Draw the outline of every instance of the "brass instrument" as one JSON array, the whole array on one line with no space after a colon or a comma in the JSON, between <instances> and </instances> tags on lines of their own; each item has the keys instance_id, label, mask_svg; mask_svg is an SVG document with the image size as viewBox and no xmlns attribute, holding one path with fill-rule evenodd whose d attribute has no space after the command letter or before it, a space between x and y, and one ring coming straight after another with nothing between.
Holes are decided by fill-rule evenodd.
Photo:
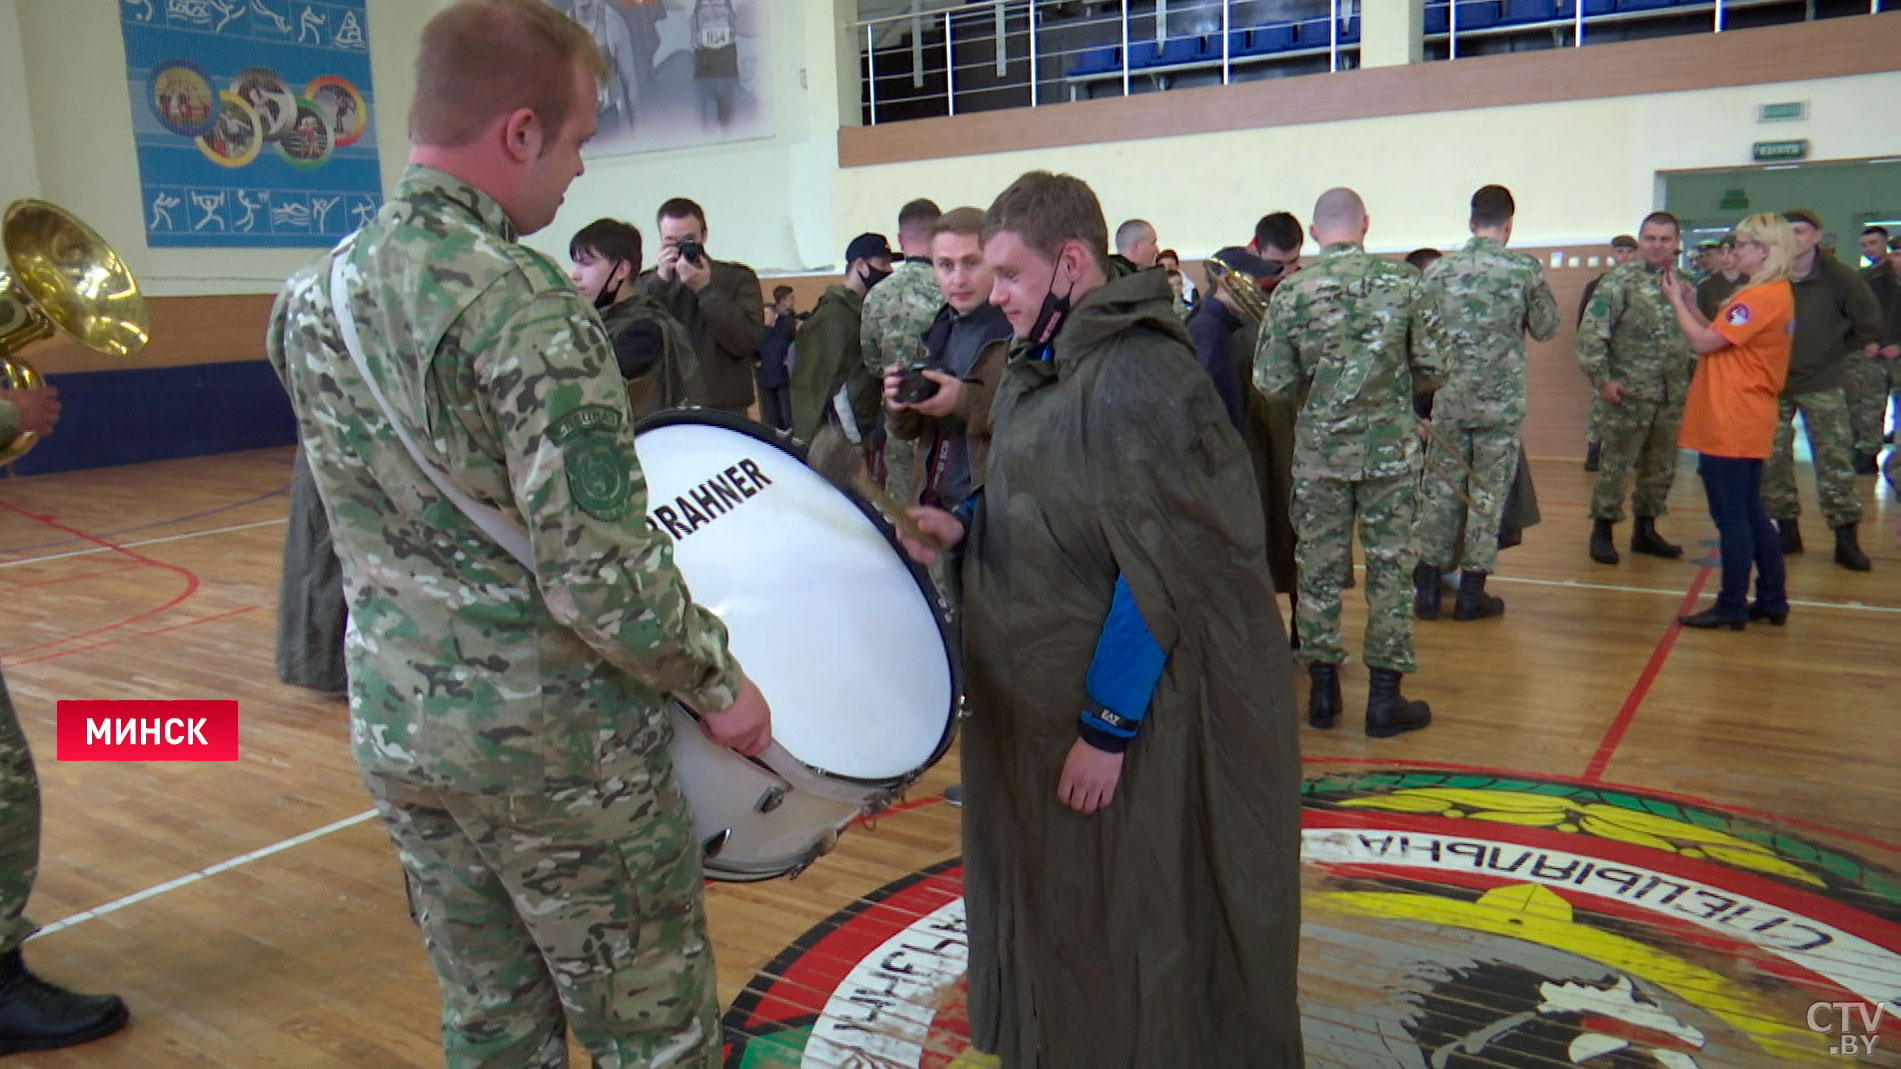
<instances>
[{"instance_id":1,"label":"brass instrument","mask_svg":"<svg viewBox=\"0 0 1901 1069\"><path fill-rule=\"evenodd\" d=\"M13 201L0 220L0 249L5 255L0 270L0 383L8 390L41 388L45 382L37 370L13 354L58 332L80 344L108 356L132 356L149 341L147 310L135 279L115 251L89 226L53 204L31 199ZM40 436L24 430L0 444L0 464L11 463L29 451Z\"/></svg>"},{"instance_id":2,"label":"brass instrument","mask_svg":"<svg viewBox=\"0 0 1901 1069\"><path fill-rule=\"evenodd\" d=\"M1265 321L1267 310L1267 296L1256 279L1236 271L1220 260L1210 259L1204 265L1212 284L1218 288L1227 291L1242 311L1254 324L1259 325Z\"/></svg>"}]
</instances>

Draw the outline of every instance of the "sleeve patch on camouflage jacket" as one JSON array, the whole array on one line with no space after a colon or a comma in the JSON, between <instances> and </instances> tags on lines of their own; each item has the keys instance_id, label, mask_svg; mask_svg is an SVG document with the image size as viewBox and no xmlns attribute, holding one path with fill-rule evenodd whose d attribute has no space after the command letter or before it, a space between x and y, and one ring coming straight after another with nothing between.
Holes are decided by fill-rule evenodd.
<instances>
[{"instance_id":1,"label":"sleeve patch on camouflage jacket","mask_svg":"<svg viewBox=\"0 0 1901 1069\"><path fill-rule=\"evenodd\" d=\"M550 440L563 451L563 464L570 492L577 505L590 516L605 521L620 519L632 494L631 461L620 433L623 417L613 408L602 405L584 405L566 414L549 431Z\"/></svg>"}]
</instances>

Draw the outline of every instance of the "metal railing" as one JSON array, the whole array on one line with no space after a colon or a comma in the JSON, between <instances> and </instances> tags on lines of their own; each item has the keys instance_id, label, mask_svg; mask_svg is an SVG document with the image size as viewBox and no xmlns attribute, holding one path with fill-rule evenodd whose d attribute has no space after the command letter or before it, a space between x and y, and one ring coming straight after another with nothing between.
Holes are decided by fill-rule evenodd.
<instances>
[{"instance_id":1,"label":"metal railing","mask_svg":"<svg viewBox=\"0 0 1901 1069\"><path fill-rule=\"evenodd\" d=\"M1051 0L915 0L911 11L857 22L865 124L1027 106L1105 95L1129 95L1178 87L1337 71L1360 65L1361 0L1120 0L1086 3ZM1428 61L1493 52L1562 47L1664 33L1723 32L1741 12L1759 12L1762 21L1800 21L1839 14L1878 13L1896 0L1427 0L1423 41ZM1707 16L1707 31L1694 27Z\"/></svg>"}]
</instances>

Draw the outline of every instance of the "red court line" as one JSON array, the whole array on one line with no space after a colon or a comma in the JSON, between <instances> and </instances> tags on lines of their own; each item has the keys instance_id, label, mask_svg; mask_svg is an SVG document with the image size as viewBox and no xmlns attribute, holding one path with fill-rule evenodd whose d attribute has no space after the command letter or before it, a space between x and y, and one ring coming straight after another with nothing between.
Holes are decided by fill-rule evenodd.
<instances>
[{"instance_id":1,"label":"red court line","mask_svg":"<svg viewBox=\"0 0 1901 1069\"><path fill-rule=\"evenodd\" d=\"M125 635L84 646L75 647L24 659L9 659L9 664L14 667L53 660L80 653L117 645L122 643L192 627L245 614L266 607L262 604L248 606L181 623Z\"/></svg>"},{"instance_id":2,"label":"red court line","mask_svg":"<svg viewBox=\"0 0 1901 1069\"><path fill-rule=\"evenodd\" d=\"M1697 576L1657 645L1650 659L1583 774L1583 779L1588 782L1599 780L1674 647L1682 628L1677 618L1692 611L1714 569L1706 565L1700 568Z\"/></svg>"},{"instance_id":3,"label":"red court line","mask_svg":"<svg viewBox=\"0 0 1901 1069\"><path fill-rule=\"evenodd\" d=\"M183 576L187 580L185 589L167 602L153 609L127 617L114 623L8 652L10 657L114 630L167 611L189 599L200 587L200 579L194 572L183 567L158 561L106 540L54 520L51 516L37 513L0 499L0 507L39 523L113 551L141 564L161 568Z\"/></svg>"},{"instance_id":4,"label":"red court line","mask_svg":"<svg viewBox=\"0 0 1901 1069\"><path fill-rule=\"evenodd\" d=\"M0 588L9 593L17 591L39 588L86 580L143 568L148 565L135 563L115 568L98 570L60 578L7 586Z\"/></svg>"}]
</instances>

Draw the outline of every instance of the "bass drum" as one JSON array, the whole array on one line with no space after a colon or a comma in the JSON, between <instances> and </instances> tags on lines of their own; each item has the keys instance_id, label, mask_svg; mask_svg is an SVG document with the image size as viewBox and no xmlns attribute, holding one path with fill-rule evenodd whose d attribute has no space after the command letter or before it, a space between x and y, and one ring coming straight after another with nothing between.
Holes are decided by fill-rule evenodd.
<instances>
[{"instance_id":1,"label":"bass drum","mask_svg":"<svg viewBox=\"0 0 1901 1069\"><path fill-rule=\"evenodd\" d=\"M708 741L689 710L675 702L672 755L703 846L705 875L717 880L752 881L796 874L829 850L854 819L883 809L949 750L961 688L945 625L928 578L905 557L882 517L808 467L801 456L758 424L721 413L688 410L660 413L639 424L635 445L647 483L649 524L673 542L674 557L694 599L725 621L732 651L772 706L774 744L753 760Z\"/></svg>"}]
</instances>

